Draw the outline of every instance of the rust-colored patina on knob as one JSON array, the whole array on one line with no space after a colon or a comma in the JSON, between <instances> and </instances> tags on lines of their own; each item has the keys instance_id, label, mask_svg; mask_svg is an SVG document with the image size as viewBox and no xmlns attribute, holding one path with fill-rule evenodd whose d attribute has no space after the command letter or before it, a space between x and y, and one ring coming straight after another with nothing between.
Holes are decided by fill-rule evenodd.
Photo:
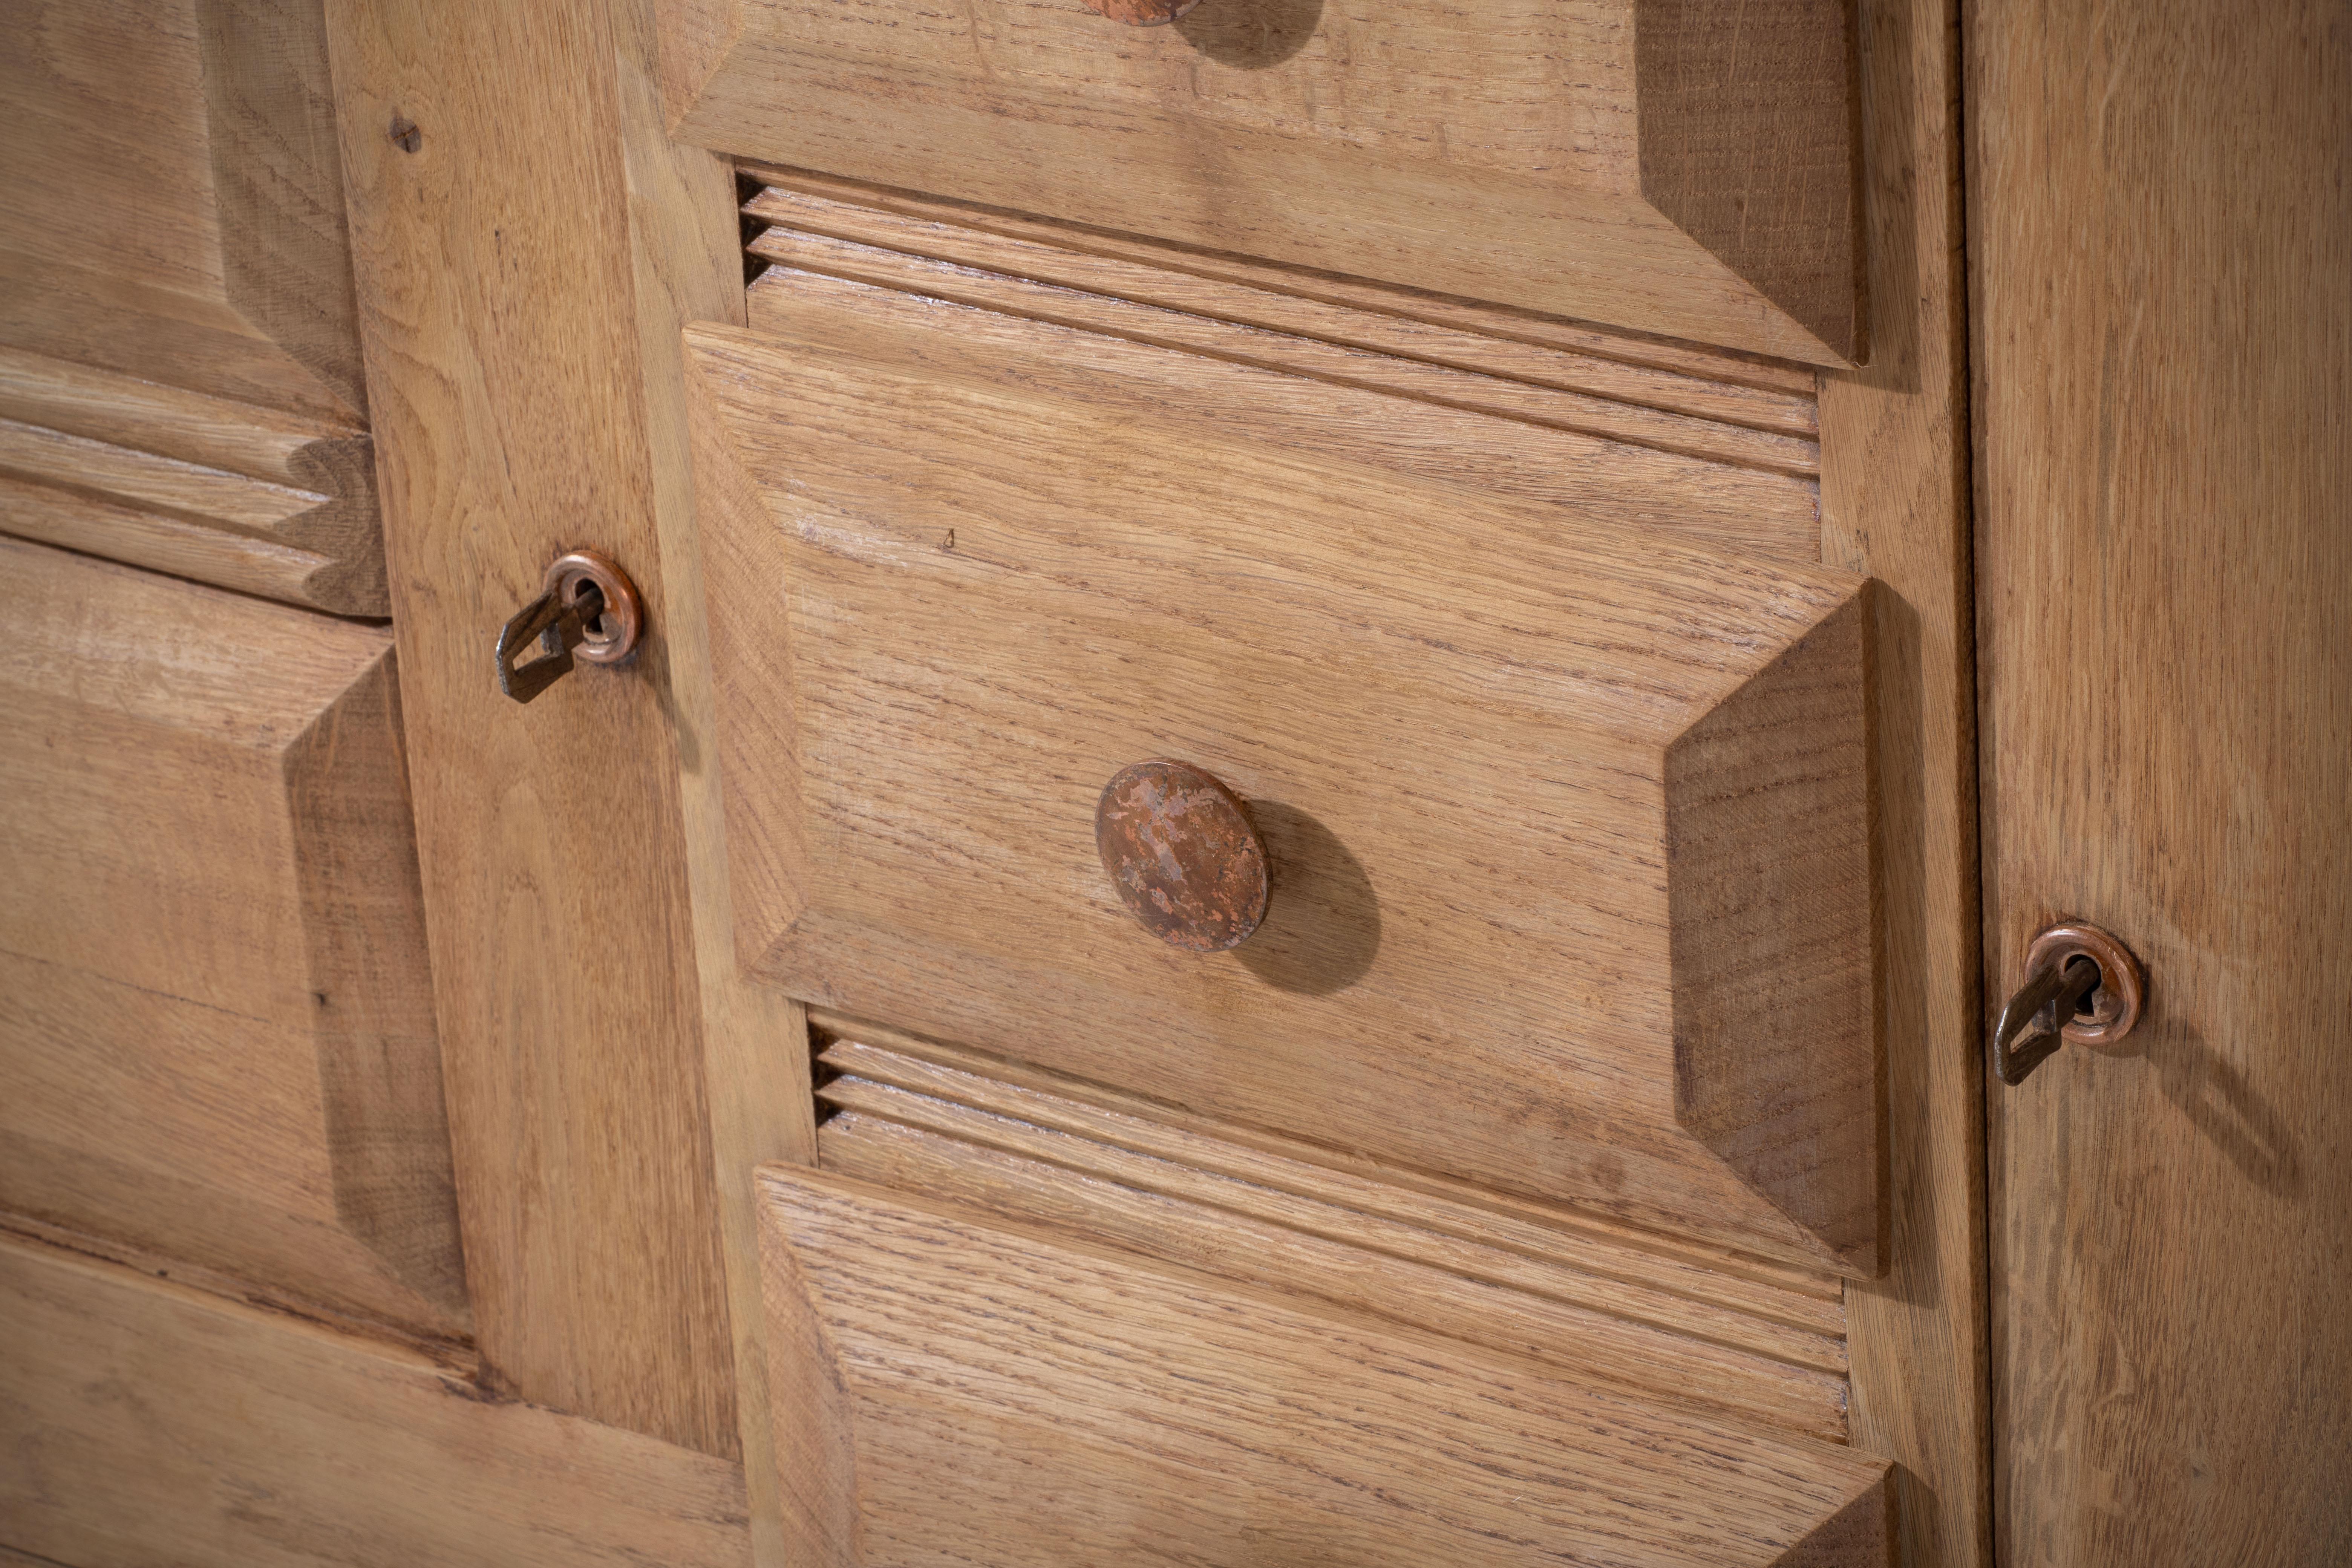
<instances>
[{"instance_id":1,"label":"rust-colored patina on knob","mask_svg":"<svg viewBox=\"0 0 2352 1568\"><path fill-rule=\"evenodd\" d=\"M1159 26L1172 22L1186 15L1200 0L1084 0L1087 7L1101 16L1132 26Z\"/></svg>"},{"instance_id":2,"label":"rust-colored patina on knob","mask_svg":"<svg viewBox=\"0 0 2352 1568\"><path fill-rule=\"evenodd\" d=\"M1233 949L1247 940L1265 917L1271 886L1265 847L1240 799L1210 773L1184 763L1155 759L1121 769L1103 790L1096 813L1096 840L1102 863L1125 905L1150 931L1177 947L1205 952Z\"/></svg>"}]
</instances>

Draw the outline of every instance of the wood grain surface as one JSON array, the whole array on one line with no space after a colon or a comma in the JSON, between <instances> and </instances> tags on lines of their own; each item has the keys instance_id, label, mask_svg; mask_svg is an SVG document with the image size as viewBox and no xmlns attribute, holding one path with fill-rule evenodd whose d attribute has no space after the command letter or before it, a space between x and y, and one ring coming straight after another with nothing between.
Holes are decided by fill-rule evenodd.
<instances>
[{"instance_id":1,"label":"wood grain surface","mask_svg":"<svg viewBox=\"0 0 2352 1568\"><path fill-rule=\"evenodd\" d=\"M1350 1176L1275 1147L1249 1146L1151 1118L1150 1107L1066 1079L1010 1083L1005 1066L876 1027L820 1015L820 1163L825 1170L985 1209L1009 1219L1048 1220L1103 1241L1520 1354L1676 1405L1692 1403L1837 1439L1845 1436L1843 1319L1830 1279L1672 1248L1672 1238L1579 1227L1572 1211L1543 1220Z\"/></svg>"},{"instance_id":2,"label":"wood grain surface","mask_svg":"<svg viewBox=\"0 0 2352 1568\"><path fill-rule=\"evenodd\" d=\"M680 798L680 744L667 640L673 610L655 517L658 483L643 356L651 334L675 335L675 318L641 327L631 184L656 173L629 160L627 107L650 80L625 64L629 16L599 5L444 7L336 1L328 11L380 461L388 554L460 1203L479 1346L493 1376L525 1398L712 1453L734 1456L738 1427ZM533 595L548 561L581 545L605 552L633 577L646 600L649 642L630 667L576 673L525 710L499 694L488 651L498 627ZM398 113L419 128L413 153L383 133Z\"/></svg>"},{"instance_id":3,"label":"wood grain surface","mask_svg":"<svg viewBox=\"0 0 2352 1568\"><path fill-rule=\"evenodd\" d=\"M661 575L673 604L689 607L666 629L671 721L677 728L681 821L701 1023L705 1104L733 1355L737 1432L748 1494L752 1559L761 1568L783 1568L787 1562L770 1402L754 1169L764 1163L813 1161L814 1134L806 1026L799 1004L743 974L734 960L734 912L725 858L723 795L715 738L715 689L703 604L703 540L695 507L681 323L744 319L743 262L732 173L720 159L667 138L657 73L670 62L656 43L652 6L638 0L616 10L617 116L628 181L631 256Z\"/></svg>"},{"instance_id":4,"label":"wood grain surface","mask_svg":"<svg viewBox=\"0 0 2352 1568\"><path fill-rule=\"evenodd\" d=\"M1875 734L1884 1022L1889 1116L1889 1248L1883 1278L1846 1285L1854 1446L1894 1458L1901 1560L1926 1568L1973 1568L1991 1562L1978 917L1973 666L1959 130L1958 8L1948 0L1866 0L1860 17L1874 357L1868 369L1822 378L1822 559L1878 579Z\"/></svg>"},{"instance_id":5,"label":"wood grain surface","mask_svg":"<svg viewBox=\"0 0 2352 1568\"><path fill-rule=\"evenodd\" d=\"M1851 17L1845 0L1807 0L1759 11L1707 0L1527 0L1486 8L1475 26L1444 0L1287 7L1279 18L1240 5L1208 8L1167 28L1121 29L1060 0L987 0L966 11L869 16L802 0L688 1L663 8L694 66L671 80L678 136L727 153L1277 261L1822 364L1852 363L1864 352L1856 271Z\"/></svg>"},{"instance_id":6,"label":"wood grain surface","mask_svg":"<svg viewBox=\"0 0 2352 1568\"><path fill-rule=\"evenodd\" d=\"M1277 443L1536 504L1530 517L1567 511L1805 563L1819 562L1819 487L1803 474L1754 466L1755 442L1717 426L1682 449L1622 439L1627 421L1589 419L1546 389L1518 388L1500 380L1339 350L1292 334L1233 329L1200 317L1064 291L1048 302L1025 290L975 289L972 272L944 281L918 269L894 272L879 283L776 266L748 289L750 324L764 333L800 341L820 335L845 354L879 330L902 337L946 331L965 342L1034 355L1040 326L1073 329L1046 334L1067 348L1066 361L1038 372L1079 401L1110 394L1116 382L1097 386L1092 366L1105 355L1181 387L1233 374L1202 367L1206 359L1286 373L1279 377L1239 377L1265 389L1241 418L1213 399L1192 417L1237 439ZM1184 353L1142 356L1102 342L1108 336ZM1778 459L1811 460L1776 441ZM940 295L967 297L972 308L946 307Z\"/></svg>"},{"instance_id":7,"label":"wood grain surface","mask_svg":"<svg viewBox=\"0 0 2352 1568\"><path fill-rule=\"evenodd\" d=\"M1996 1411L2001 1558L2013 1564L2321 1563L2352 1552L2352 1321L2343 1295L2352 1241L2352 1077L2344 1067L2352 1014L2341 970L2352 927L2352 540L2343 500L2352 479L2352 19L2333 5L2230 7L2176 0L2115 10L1998 0L1970 12L1970 151L1979 447L1988 1006L2024 982L2023 950L2041 925L2072 916L2113 931L2147 966L2147 1013L2116 1056L2070 1046L1993 1103Z\"/></svg>"},{"instance_id":8,"label":"wood grain surface","mask_svg":"<svg viewBox=\"0 0 2352 1568\"><path fill-rule=\"evenodd\" d=\"M1762 469L1784 482L1760 490L1753 504L1763 513L1790 508L1818 470L1818 447L1811 439L1708 420L1563 389L1397 357L1387 349L1367 350L1283 331L1278 334L1170 306L1171 297L1212 310L1228 302L1215 295L1240 291L1182 286L1182 276L1129 265L1111 278L1109 262L1073 268L1093 288L1073 288L772 226L748 246L752 256L790 268L1251 363L1265 363L1338 384L1365 387L1730 465ZM782 273L753 290L755 325L767 311L789 310L793 277ZM1330 310L1340 321L1317 322L1338 334L1362 319L1350 311ZM1286 318L1306 314L1293 307L1249 313ZM1476 345L1459 345L1461 360L1486 359ZM1003 264L1030 271L1025 256L1006 256ZM1120 292L1108 298L1094 291L1106 286Z\"/></svg>"},{"instance_id":9,"label":"wood grain surface","mask_svg":"<svg viewBox=\"0 0 2352 1568\"><path fill-rule=\"evenodd\" d=\"M1813 401L1817 372L1811 366L1232 253L1206 250L1042 216L744 160L738 169L758 187L746 195L745 216L814 233L973 265L996 266L1000 241L1013 241L1022 276L1120 292L1101 283L1122 273L1093 267L1104 262L1149 268L1154 300L1306 336L1357 342L1417 359L1447 356L1402 345L1438 343L1472 356L1464 367L1509 374L1509 366L1548 367L1577 390L1803 434L1814 429L1809 414L1790 415ZM1200 291L1164 296L1170 272L1180 274ZM667 23L685 0L662 0ZM1760 417L1744 418L1733 409L1763 410ZM1775 397L1752 402L1743 395L1759 391Z\"/></svg>"},{"instance_id":10,"label":"wood grain surface","mask_svg":"<svg viewBox=\"0 0 2352 1568\"><path fill-rule=\"evenodd\" d=\"M940 1560L1032 1566L1108 1562L1283 1563L1875 1563L1886 1562L1885 1464L1842 1447L1669 1410L1531 1363L1288 1294L1276 1294L1045 1227L835 1176L774 1165L761 1173L776 1379L807 1394L777 1438L794 1504L795 1563L876 1565Z\"/></svg>"},{"instance_id":11,"label":"wood grain surface","mask_svg":"<svg viewBox=\"0 0 2352 1568\"><path fill-rule=\"evenodd\" d=\"M371 441L349 428L0 347L0 531L336 614L382 617L389 613Z\"/></svg>"},{"instance_id":12,"label":"wood grain surface","mask_svg":"<svg viewBox=\"0 0 2352 1568\"><path fill-rule=\"evenodd\" d=\"M855 200L771 184L742 204L745 216L763 225L746 247L762 260L1024 314L1051 315L1056 303L1076 312L1065 323L1116 331L1121 321L1160 321L1162 331L1194 333L1203 351L1245 358L1261 335L1229 329L1252 326L1278 335L1260 350L1307 374L1350 365L1360 377L1392 376L1394 391L1444 384L1444 378L1418 378L1419 366L1435 365L1495 379L1460 384L1486 387L1494 413L1549 419L1565 426L1791 473L1811 474L1818 469L1814 400L1809 377L1794 387L1743 384L1755 368L1732 355L1685 349L1664 353L1652 341L1588 331L1559 342L1528 340L1526 320L1500 311L1446 313L1431 321L1369 307L1412 310L1420 295L1383 300L1367 289L1336 303L1290 291L1300 282L1269 267L1202 270L1202 259L1178 247L1138 242L1108 255L1100 236L1034 219L1011 226L998 216L945 204L911 204L883 192L859 190ZM1171 318L1115 310L1110 300L1182 313ZM1352 353L1318 354L1323 344Z\"/></svg>"},{"instance_id":13,"label":"wood grain surface","mask_svg":"<svg viewBox=\"0 0 2352 1568\"><path fill-rule=\"evenodd\" d=\"M33 0L11 12L12 45L0 62L0 343L224 397L356 425L366 413L320 5L313 0Z\"/></svg>"},{"instance_id":14,"label":"wood grain surface","mask_svg":"<svg viewBox=\"0 0 2352 1568\"><path fill-rule=\"evenodd\" d=\"M468 1320L389 635L15 541L0 541L0 608L14 650L0 675L7 739L0 758L0 1205L426 1334L462 1334Z\"/></svg>"},{"instance_id":15,"label":"wood grain surface","mask_svg":"<svg viewBox=\"0 0 2352 1568\"><path fill-rule=\"evenodd\" d=\"M7 1411L8 1442L0 1445L0 1529L16 1547L72 1568L119 1568L165 1562L194 1568L747 1568L741 1473L724 1460L492 1394L447 1363L234 1303L40 1245L0 1238L0 1408Z\"/></svg>"},{"instance_id":16,"label":"wood grain surface","mask_svg":"<svg viewBox=\"0 0 2352 1568\"><path fill-rule=\"evenodd\" d=\"M1269 423L1303 402L1376 439L1392 398L1305 396L1286 376L983 313L930 308L938 326L901 325L894 308L793 300L792 336L696 329L688 339L708 400L697 449L706 544L728 562L710 580L739 938L746 964L786 992L1345 1148L1866 1274L1877 1255L1877 1173L1862 583L1847 575L1704 552L1351 464L1345 450L1272 440ZM1205 961L1142 938L1103 879L1091 838L1095 796L1119 766L1152 755L1196 762L1250 801L1277 867L1273 919L1247 946ZM1744 777L1744 809L1717 810L1727 769ZM1400 1096L1439 1112L1401 1121Z\"/></svg>"}]
</instances>

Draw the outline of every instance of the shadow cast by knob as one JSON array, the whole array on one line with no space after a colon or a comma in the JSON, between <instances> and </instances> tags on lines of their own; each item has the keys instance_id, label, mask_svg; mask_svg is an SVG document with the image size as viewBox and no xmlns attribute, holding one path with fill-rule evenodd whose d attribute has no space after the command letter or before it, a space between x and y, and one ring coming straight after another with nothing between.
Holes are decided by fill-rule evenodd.
<instances>
[{"instance_id":1,"label":"shadow cast by knob","mask_svg":"<svg viewBox=\"0 0 2352 1568\"><path fill-rule=\"evenodd\" d=\"M1206 0L1174 24L1174 29L1194 48L1216 62L1244 69L1264 69L1289 59L1301 50L1318 29L1323 0Z\"/></svg>"},{"instance_id":2,"label":"shadow cast by knob","mask_svg":"<svg viewBox=\"0 0 2352 1568\"><path fill-rule=\"evenodd\" d=\"M1246 807L1267 848L1273 889L1266 918L1251 939L1234 952L1248 971L1281 991L1307 995L1331 994L1356 982L1370 969L1381 943L1381 922L1377 897L1362 865L1327 826L1308 814L1280 803L1254 800Z\"/></svg>"}]
</instances>

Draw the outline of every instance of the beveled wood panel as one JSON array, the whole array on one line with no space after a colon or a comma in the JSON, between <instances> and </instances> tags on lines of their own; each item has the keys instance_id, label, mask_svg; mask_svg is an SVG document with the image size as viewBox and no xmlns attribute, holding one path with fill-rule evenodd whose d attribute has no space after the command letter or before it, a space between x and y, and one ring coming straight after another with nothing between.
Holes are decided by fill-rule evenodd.
<instances>
[{"instance_id":1,"label":"beveled wood panel","mask_svg":"<svg viewBox=\"0 0 2352 1568\"><path fill-rule=\"evenodd\" d=\"M1871 971L1864 583L1847 574L1686 547L1670 532L1595 521L1658 453L1595 447L1585 510L1525 506L1358 457L1417 437L1415 405L1236 364L867 289L849 297L797 294L769 334L696 329L698 477L707 547L739 948L753 973L790 994L1337 1148L1865 1275L1878 1256L1880 1141ZM1273 916L1248 945L1214 958L1162 949L1128 918L1095 860L1094 795L1121 765L1157 755L1203 765L1249 801L1276 863ZM1343 437L1283 440L1305 410Z\"/></svg>"},{"instance_id":2,"label":"beveled wood panel","mask_svg":"<svg viewBox=\"0 0 2352 1568\"><path fill-rule=\"evenodd\" d=\"M36 1244L0 1238L0 1399L9 1439L0 1445L0 1530L16 1545L72 1568L169 1563L193 1568L349 1568L354 1563L446 1565L449 1568L748 1568L741 1471L726 1461L494 1394L473 1379L473 1368L253 1309Z\"/></svg>"},{"instance_id":3,"label":"beveled wood panel","mask_svg":"<svg viewBox=\"0 0 2352 1568\"><path fill-rule=\"evenodd\" d=\"M1058 1226L1013 1223L962 1205L786 1166L761 1170L771 1366L795 1563L873 1568L943 1560L1024 1568L1129 1562L1239 1565L1271 1561L1403 1568L1438 1563L1864 1564L1887 1563L1886 1464L1837 1445L1665 1409L1528 1362L1134 1252L1106 1248Z\"/></svg>"},{"instance_id":4,"label":"beveled wood panel","mask_svg":"<svg viewBox=\"0 0 2352 1568\"><path fill-rule=\"evenodd\" d=\"M1719 1411L1841 1441L1846 1436L1846 1367L1836 1281L1591 1223L1572 1211L1543 1213L1530 1204L1507 1214L1462 1195L1414 1190L1334 1170L1269 1141L1236 1142L1215 1129L1170 1125L1128 1096L821 1014L819 1163L827 1171L1023 1220L1049 1221L1092 1238L1533 1359L1656 1401Z\"/></svg>"},{"instance_id":5,"label":"beveled wood panel","mask_svg":"<svg viewBox=\"0 0 2352 1568\"><path fill-rule=\"evenodd\" d=\"M1823 364L1853 363L1865 353L1857 267L1852 16L1844 0L1803 0L1759 11L1717 0L1499 0L1471 17L1445 0L1210 6L1167 27L1124 28L1063 0L987 0L951 11L859 11L809 0L670 0L661 7L667 84L679 137L730 154L1231 253Z\"/></svg>"},{"instance_id":6,"label":"beveled wood panel","mask_svg":"<svg viewBox=\"0 0 2352 1568\"><path fill-rule=\"evenodd\" d=\"M33 0L11 9L11 46L0 58L0 344L358 428L366 410L320 0Z\"/></svg>"},{"instance_id":7,"label":"beveled wood panel","mask_svg":"<svg viewBox=\"0 0 2352 1568\"><path fill-rule=\"evenodd\" d=\"M334 614L383 617L389 610L370 439L341 426L0 347L0 531Z\"/></svg>"},{"instance_id":8,"label":"beveled wood panel","mask_svg":"<svg viewBox=\"0 0 2352 1568\"><path fill-rule=\"evenodd\" d=\"M12 646L0 675L0 791L9 806L0 816L0 1206L253 1282L263 1289L434 1334L462 1334L468 1321L389 634L17 542L0 540L0 609Z\"/></svg>"}]
</instances>

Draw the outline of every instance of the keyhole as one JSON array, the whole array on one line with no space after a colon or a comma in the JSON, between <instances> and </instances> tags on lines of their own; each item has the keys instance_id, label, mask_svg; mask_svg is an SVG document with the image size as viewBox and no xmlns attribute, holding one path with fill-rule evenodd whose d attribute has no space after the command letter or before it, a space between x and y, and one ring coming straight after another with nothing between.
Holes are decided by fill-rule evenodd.
<instances>
[{"instance_id":1,"label":"keyhole","mask_svg":"<svg viewBox=\"0 0 2352 1568\"><path fill-rule=\"evenodd\" d=\"M2100 979L2076 1002L2074 1021L2095 1024L2097 1020L2097 1007L2105 983L2104 971L2100 971ZM2099 969L2096 962L2084 954L2070 955L2066 962L2069 967L2076 961L2091 963L2095 970Z\"/></svg>"}]
</instances>

